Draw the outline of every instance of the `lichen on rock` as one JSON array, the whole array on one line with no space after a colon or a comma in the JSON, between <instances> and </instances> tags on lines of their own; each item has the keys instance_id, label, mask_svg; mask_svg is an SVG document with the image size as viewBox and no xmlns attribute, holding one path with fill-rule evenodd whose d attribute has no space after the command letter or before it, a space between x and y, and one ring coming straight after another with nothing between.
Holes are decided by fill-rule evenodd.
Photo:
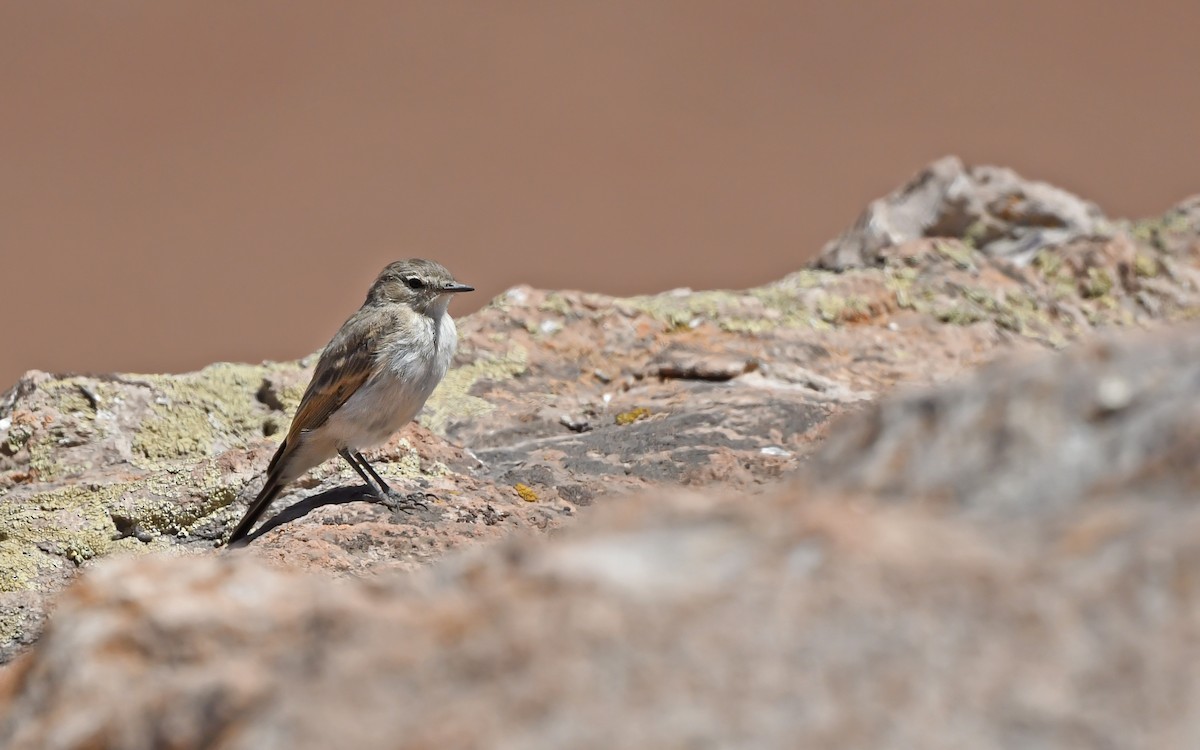
<instances>
[{"instance_id":1,"label":"lichen on rock","mask_svg":"<svg viewBox=\"0 0 1200 750\"><path fill-rule=\"evenodd\" d=\"M113 570L167 578L145 588L186 613L178 642L142 626L161 611L147 604L137 620L108 599L96 603L120 637L146 637L128 665L153 653L185 654L161 674L213 667L204 680L179 682L179 705L213 707L211 692L189 690L214 685L240 728L264 726L263 707L288 705L330 728L326 701L274 700L297 686L315 685L336 700L359 675L427 673L455 690L428 696L434 711L373 715L373 700L346 702L363 727L398 716L423 728L447 708L516 705L485 728L494 745L495 727L582 704L597 685L660 685L636 671L645 659L720 696L710 708L778 706L771 685L794 696L795 680L777 681L778 649L766 658L748 617L818 670L805 695L821 697L830 686L886 684L879 695L901 695L915 673L953 707L983 679L972 714L1011 680L1050 714L1083 683L1125 699L1124 680L1080 680L1077 660L1115 648L1138 667L1194 661L1152 660L1158 643L1130 624L1139 617L1199 642L1162 602L1184 590L1159 573L1188 569L1194 472L1195 331L1163 325L1200 316L1200 203L1188 200L1161 219L1129 225L1099 217L1088 203L1039 189L987 204L977 169L963 167L957 183L917 186L933 220L911 222L912 236L883 235L864 225L848 232L833 257L751 290L669 291L632 298L516 287L460 323L458 360L416 422L368 456L408 504L379 504L343 462L329 461L286 487L245 551L212 554L254 493L308 380L312 361L218 365L183 375L58 376L32 372L0 399L0 661L29 650L57 593L85 570L73 612L88 592L112 592L125 574L100 571L102 558L151 551L198 557L197 565L115 560ZM1090 617L1103 612L1104 637L1124 633L1118 647L1092 644L1054 661L1055 691L1017 669L1022 653L1065 654L1045 643L1094 638ZM224 635L250 632L237 655L269 678L246 693L221 681L240 671L214 667L208 626ZM156 721L138 700L162 700L149 687L115 709L92 697L67 703L104 727ZM491 694L480 704L449 700L481 685L484 671L508 689L530 664L556 679L581 677L564 700L559 684ZM42 671L21 669L21 697L50 696L19 724L64 714ZM312 640L336 668L300 681L288 672ZM1085 736L1121 737L1128 725L1082 709L1069 721L1105 729ZM504 540L502 547L451 557L412 589L407 574L459 551ZM895 221L911 197L901 190L867 212ZM1159 332L1070 347L1126 326ZM696 662L695 626L724 646ZM586 659L564 672L561 654L604 653L601 673ZM640 700L618 712L651 723L662 714ZM383 646L359 651L355 633L372 625ZM941 626L950 615L963 641L949 651ZM310 570L378 581L328 584ZM552 711L529 710L528 695L553 696ZM74 651L57 639L30 662ZM572 525L580 528L541 543L529 538ZM870 702L869 716L907 715ZM1153 597L1125 596L1139 579ZM254 633L269 632L280 651L270 651ZM500 655L480 673L478 654ZM239 702L262 688L272 700Z\"/></svg>"}]
</instances>

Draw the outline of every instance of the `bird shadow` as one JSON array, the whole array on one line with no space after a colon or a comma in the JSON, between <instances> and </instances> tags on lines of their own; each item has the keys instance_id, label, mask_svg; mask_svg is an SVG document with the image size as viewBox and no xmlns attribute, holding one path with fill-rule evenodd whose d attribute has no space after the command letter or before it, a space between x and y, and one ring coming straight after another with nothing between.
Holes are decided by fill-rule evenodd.
<instances>
[{"instance_id":1,"label":"bird shadow","mask_svg":"<svg viewBox=\"0 0 1200 750\"><path fill-rule=\"evenodd\" d=\"M299 520L318 508L361 501L384 506L394 513L400 512L421 517L431 510L427 507L422 507L419 513L416 508L396 508L383 503L375 496L367 485L335 487L312 495L284 508L261 524L258 529L229 546L230 549L237 549L248 545L268 532L283 525ZM409 497L410 502L414 497L430 497L430 493L414 492Z\"/></svg>"},{"instance_id":2,"label":"bird shadow","mask_svg":"<svg viewBox=\"0 0 1200 750\"><path fill-rule=\"evenodd\" d=\"M234 549L246 546L273 529L300 519L316 509L327 506L340 505L356 501L379 503L366 485L335 487L309 496L298 502L284 508L260 525L256 530L229 547Z\"/></svg>"}]
</instances>

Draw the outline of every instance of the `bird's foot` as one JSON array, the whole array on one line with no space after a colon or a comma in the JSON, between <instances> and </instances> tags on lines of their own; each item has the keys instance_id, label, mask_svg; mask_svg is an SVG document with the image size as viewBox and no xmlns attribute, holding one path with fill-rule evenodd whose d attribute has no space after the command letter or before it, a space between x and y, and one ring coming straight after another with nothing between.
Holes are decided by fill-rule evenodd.
<instances>
[{"instance_id":1,"label":"bird's foot","mask_svg":"<svg viewBox=\"0 0 1200 750\"><path fill-rule=\"evenodd\" d=\"M400 511L410 514L418 510L428 510L429 506L425 501L430 498L437 500L437 495L427 492L413 492L405 493L389 488L384 496L378 497L379 502L386 507L393 511Z\"/></svg>"}]
</instances>

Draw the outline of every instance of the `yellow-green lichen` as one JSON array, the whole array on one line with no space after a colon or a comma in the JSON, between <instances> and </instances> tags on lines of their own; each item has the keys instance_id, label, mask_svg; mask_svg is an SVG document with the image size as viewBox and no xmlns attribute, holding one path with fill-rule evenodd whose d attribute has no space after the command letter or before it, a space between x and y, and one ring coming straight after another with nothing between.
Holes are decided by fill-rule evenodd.
<instances>
[{"instance_id":1,"label":"yellow-green lichen","mask_svg":"<svg viewBox=\"0 0 1200 750\"><path fill-rule=\"evenodd\" d=\"M150 533L169 536L186 535L197 525L218 516L233 504L242 485L225 483L219 469L210 462L203 472L196 473L185 471L164 472L142 480L139 485L115 499L105 503L105 510L114 516L126 518L130 524ZM178 502L187 497L189 502Z\"/></svg>"},{"instance_id":2,"label":"yellow-green lichen","mask_svg":"<svg viewBox=\"0 0 1200 750\"><path fill-rule=\"evenodd\" d=\"M721 321L719 327L723 330L731 333L762 334L780 328L780 322L763 317L761 318L733 318Z\"/></svg>"},{"instance_id":3,"label":"yellow-green lichen","mask_svg":"<svg viewBox=\"0 0 1200 750\"><path fill-rule=\"evenodd\" d=\"M282 412L287 415L287 419L290 424L290 417L298 407L302 398L307 385L305 381L298 380L284 387L277 389L275 393L281 407Z\"/></svg>"},{"instance_id":4,"label":"yellow-green lichen","mask_svg":"<svg viewBox=\"0 0 1200 750\"><path fill-rule=\"evenodd\" d=\"M974 305L963 303L959 303L936 308L934 313L938 320L944 323L964 326L979 322L988 318L987 314Z\"/></svg>"},{"instance_id":5,"label":"yellow-green lichen","mask_svg":"<svg viewBox=\"0 0 1200 750\"><path fill-rule=\"evenodd\" d=\"M1038 341L1042 341L1058 347L1061 337L1034 297L1021 290L1011 289L1001 295L991 298L993 304L992 313L994 321L998 326Z\"/></svg>"},{"instance_id":6,"label":"yellow-green lichen","mask_svg":"<svg viewBox=\"0 0 1200 750\"><path fill-rule=\"evenodd\" d=\"M564 295L554 292L550 292L546 296L538 308L541 312L555 313L564 317L569 317L574 311L574 306Z\"/></svg>"},{"instance_id":7,"label":"yellow-green lichen","mask_svg":"<svg viewBox=\"0 0 1200 750\"><path fill-rule=\"evenodd\" d=\"M1055 300L1065 300L1077 298L1079 294L1079 289L1077 281L1070 266L1065 262L1060 252L1056 249L1044 249L1037 252L1034 257L1032 263L1033 268L1039 272L1047 284L1052 295Z\"/></svg>"},{"instance_id":8,"label":"yellow-green lichen","mask_svg":"<svg viewBox=\"0 0 1200 750\"><path fill-rule=\"evenodd\" d=\"M204 457L227 445L244 443L248 438L261 436L270 411L256 396L263 382L264 370L297 367L293 364L256 365L217 363L198 372L181 375L143 375L138 377L158 392L152 413L137 430L132 445L134 454L144 468L154 468L173 460Z\"/></svg>"},{"instance_id":9,"label":"yellow-green lichen","mask_svg":"<svg viewBox=\"0 0 1200 750\"><path fill-rule=\"evenodd\" d=\"M15 609L0 610L0 644L8 644L14 642L24 634L28 633L36 616L24 609Z\"/></svg>"},{"instance_id":10,"label":"yellow-green lichen","mask_svg":"<svg viewBox=\"0 0 1200 750\"><path fill-rule=\"evenodd\" d=\"M1133 266L1137 276L1144 278L1152 278L1157 276L1159 272L1159 264L1156 258L1148 253L1142 252L1136 253Z\"/></svg>"},{"instance_id":11,"label":"yellow-green lichen","mask_svg":"<svg viewBox=\"0 0 1200 750\"><path fill-rule=\"evenodd\" d=\"M482 416L495 408L491 403L470 393L471 388L479 381L503 382L527 371L527 353L523 347L513 345L502 357L482 356L471 364L450 370L427 402L421 417L421 422L435 433L443 435L451 418L466 418Z\"/></svg>"},{"instance_id":12,"label":"yellow-green lichen","mask_svg":"<svg viewBox=\"0 0 1200 750\"><path fill-rule=\"evenodd\" d=\"M993 313L999 311L1001 306L999 302L993 294L991 290L984 287L964 286L961 291L963 297L970 302L986 312Z\"/></svg>"},{"instance_id":13,"label":"yellow-green lichen","mask_svg":"<svg viewBox=\"0 0 1200 750\"><path fill-rule=\"evenodd\" d=\"M35 434L36 430L33 418L31 416L20 421L14 420L8 430L5 440L5 451L10 454L14 454L21 450Z\"/></svg>"},{"instance_id":14,"label":"yellow-green lichen","mask_svg":"<svg viewBox=\"0 0 1200 750\"><path fill-rule=\"evenodd\" d=\"M823 285L831 275L831 272L814 269L803 269L787 275L778 283L779 286L788 287L788 286L801 289L815 288Z\"/></svg>"},{"instance_id":15,"label":"yellow-green lichen","mask_svg":"<svg viewBox=\"0 0 1200 750\"><path fill-rule=\"evenodd\" d=\"M1191 230L1191 226L1186 215L1180 212L1170 211L1162 216L1136 221L1131 224L1129 229L1131 236L1135 239L1149 244L1160 249L1163 249L1162 235L1187 232Z\"/></svg>"},{"instance_id":16,"label":"yellow-green lichen","mask_svg":"<svg viewBox=\"0 0 1200 750\"><path fill-rule=\"evenodd\" d=\"M856 295L841 296L834 294L826 294L817 299L817 312L821 319L827 323L835 325L841 323L858 321L870 316L870 309L869 302L863 297Z\"/></svg>"},{"instance_id":17,"label":"yellow-green lichen","mask_svg":"<svg viewBox=\"0 0 1200 750\"><path fill-rule=\"evenodd\" d=\"M44 384L40 390L51 399L54 406L60 413L93 416L102 403L113 396L114 391L110 384L80 377L68 377Z\"/></svg>"},{"instance_id":18,"label":"yellow-green lichen","mask_svg":"<svg viewBox=\"0 0 1200 750\"><path fill-rule=\"evenodd\" d=\"M987 287L965 286L953 286L958 298L948 300L944 298L919 305L919 309L925 310L945 324L966 326L985 321L990 321L999 328L1007 330L1052 347L1061 348L1067 341L1033 295L1020 289L1011 289L1000 292Z\"/></svg>"},{"instance_id":19,"label":"yellow-green lichen","mask_svg":"<svg viewBox=\"0 0 1200 750\"><path fill-rule=\"evenodd\" d=\"M135 453L154 463L188 457L192 458L207 455L215 439L215 429L204 407L195 404L170 402L155 409L155 414L144 422L138 430L132 445Z\"/></svg>"},{"instance_id":20,"label":"yellow-green lichen","mask_svg":"<svg viewBox=\"0 0 1200 750\"><path fill-rule=\"evenodd\" d=\"M41 572L61 565L62 558L79 565L89 559L120 550L139 551L166 547L165 537L188 533L198 523L207 522L226 510L235 499L239 488L222 482L220 470L212 462L200 471L169 470L136 480L106 484L77 484L39 493L19 501L10 500L0 505L0 591L11 591L34 587ZM158 538L146 544L130 536L134 533L146 533Z\"/></svg>"},{"instance_id":21,"label":"yellow-green lichen","mask_svg":"<svg viewBox=\"0 0 1200 750\"><path fill-rule=\"evenodd\" d=\"M444 463L440 461L432 461L423 470L424 475L432 477L443 477L450 476L452 473L449 467Z\"/></svg>"},{"instance_id":22,"label":"yellow-green lichen","mask_svg":"<svg viewBox=\"0 0 1200 750\"><path fill-rule=\"evenodd\" d=\"M4 452L15 453L23 448L28 451L28 468L33 475L44 481L67 474L80 473L87 466L64 466L61 462L61 453L58 449L64 440L72 444L89 441L101 429L94 419L102 393L109 397L109 388L103 383L90 383L82 377L70 377L44 383L38 387L47 404L37 417L24 413L15 417L5 439Z\"/></svg>"},{"instance_id":23,"label":"yellow-green lichen","mask_svg":"<svg viewBox=\"0 0 1200 750\"><path fill-rule=\"evenodd\" d=\"M60 462L55 458L54 443L54 435L48 431L45 437L31 441L28 445L29 453L28 469L38 479L44 481L54 479L64 472Z\"/></svg>"},{"instance_id":24,"label":"yellow-green lichen","mask_svg":"<svg viewBox=\"0 0 1200 750\"><path fill-rule=\"evenodd\" d=\"M790 275L781 281L742 291L714 290L671 293L629 298L626 302L635 310L642 312L663 323L666 332L687 331L707 321L725 331L743 333L760 333L785 327L812 326L814 318L805 299L805 290L818 286L833 275L828 272L805 270Z\"/></svg>"},{"instance_id":25,"label":"yellow-green lichen","mask_svg":"<svg viewBox=\"0 0 1200 750\"><path fill-rule=\"evenodd\" d=\"M627 302L637 309L664 323L668 330L682 330L690 328L694 321L708 320L719 322L724 312L739 307L740 294L731 291L692 291L684 294L666 293L657 295L628 298Z\"/></svg>"},{"instance_id":26,"label":"yellow-green lichen","mask_svg":"<svg viewBox=\"0 0 1200 750\"><path fill-rule=\"evenodd\" d=\"M763 311L770 311L785 316L796 311L805 309L803 302L804 297L803 293L806 288L782 283L753 288L746 291L746 296L761 303Z\"/></svg>"},{"instance_id":27,"label":"yellow-green lichen","mask_svg":"<svg viewBox=\"0 0 1200 750\"><path fill-rule=\"evenodd\" d=\"M884 269L884 287L892 293L897 307L901 309L917 309L917 301L913 292L913 287L919 275L916 269L909 267L889 267Z\"/></svg>"},{"instance_id":28,"label":"yellow-green lichen","mask_svg":"<svg viewBox=\"0 0 1200 750\"><path fill-rule=\"evenodd\" d=\"M614 419L615 424L621 426L625 426L646 418L650 416L651 412L645 407L636 407L636 408L617 414Z\"/></svg>"},{"instance_id":29,"label":"yellow-green lichen","mask_svg":"<svg viewBox=\"0 0 1200 750\"><path fill-rule=\"evenodd\" d=\"M98 555L111 552L117 534L115 525L100 503L93 501L91 490L77 486L40 494L26 502L9 502L0 507L0 528L5 529L0 544L0 591L13 591L33 587L41 571L62 564L55 558L64 557L77 564Z\"/></svg>"},{"instance_id":30,"label":"yellow-green lichen","mask_svg":"<svg viewBox=\"0 0 1200 750\"><path fill-rule=\"evenodd\" d=\"M1042 276L1048 279L1052 279L1057 278L1063 267L1063 260L1060 253L1055 249L1042 249L1037 252L1032 261L1032 266L1040 272Z\"/></svg>"},{"instance_id":31,"label":"yellow-green lichen","mask_svg":"<svg viewBox=\"0 0 1200 750\"><path fill-rule=\"evenodd\" d=\"M961 242L949 240L934 241L933 246L936 251L962 270L974 271L977 267L974 258L975 251L968 245Z\"/></svg>"},{"instance_id":32,"label":"yellow-green lichen","mask_svg":"<svg viewBox=\"0 0 1200 750\"><path fill-rule=\"evenodd\" d=\"M1094 299L1103 297L1109 294L1112 290L1114 285L1114 281L1111 275L1105 269L1097 267L1088 268L1087 277L1083 282L1081 291L1084 297L1090 299Z\"/></svg>"},{"instance_id":33,"label":"yellow-green lichen","mask_svg":"<svg viewBox=\"0 0 1200 750\"><path fill-rule=\"evenodd\" d=\"M407 438L402 438L397 442L403 452L397 460L382 464L376 464L377 468L387 467L380 472L386 477L413 478L429 473L422 471L420 456Z\"/></svg>"},{"instance_id":34,"label":"yellow-green lichen","mask_svg":"<svg viewBox=\"0 0 1200 750\"><path fill-rule=\"evenodd\" d=\"M963 234L962 240L965 245L972 249L977 249L981 247L990 232L990 228L986 222L982 220L976 220L967 227Z\"/></svg>"},{"instance_id":35,"label":"yellow-green lichen","mask_svg":"<svg viewBox=\"0 0 1200 750\"><path fill-rule=\"evenodd\" d=\"M520 498L526 502L536 502L539 498L538 494L532 488L525 484L521 483L516 483L513 488Z\"/></svg>"},{"instance_id":36,"label":"yellow-green lichen","mask_svg":"<svg viewBox=\"0 0 1200 750\"><path fill-rule=\"evenodd\" d=\"M1017 310L1036 311L1038 308L1038 303L1032 296L1022 291L1013 289L1006 291L1004 295L1004 300L1007 307L1012 310Z\"/></svg>"},{"instance_id":37,"label":"yellow-green lichen","mask_svg":"<svg viewBox=\"0 0 1200 750\"><path fill-rule=\"evenodd\" d=\"M721 322L721 327L726 330L742 330L751 327L761 330L806 326L811 326L814 317L806 298L814 293L806 291L812 287L805 285L803 275L798 282L793 282L790 277L779 283L766 285L748 290L748 294L761 302L765 310L752 319L747 318L739 319L735 317ZM816 275L818 272L800 272L800 274L809 273ZM828 272L820 272L820 275L829 276Z\"/></svg>"}]
</instances>

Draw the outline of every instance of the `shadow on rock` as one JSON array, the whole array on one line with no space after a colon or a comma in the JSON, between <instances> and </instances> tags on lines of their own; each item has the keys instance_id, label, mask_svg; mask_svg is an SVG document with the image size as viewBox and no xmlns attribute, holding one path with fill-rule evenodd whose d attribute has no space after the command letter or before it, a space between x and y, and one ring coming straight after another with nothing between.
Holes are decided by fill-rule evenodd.
<instances>
[{"instance_id":1,"label":"shadow on rock","mask_svg":"<svg viewBox=\"0 0 1200 750\"><path fill-rule=\"evenodd\" d=\"M429 522L437 519L429 516L431 510L424 502L426 498L434 497L431 493L417 492L409 493L405 500L412 505L404 507L393 507L385 505L373 496L365 485L359 486L342 486L319 492L285 507L267 518L258 528L239 542L229 547L235 549L244 547L278 527L298 521L319 508L341 505L356 501L362 501L387 507L396 517L418 519Z\"/></svg>"}]
</instances>

